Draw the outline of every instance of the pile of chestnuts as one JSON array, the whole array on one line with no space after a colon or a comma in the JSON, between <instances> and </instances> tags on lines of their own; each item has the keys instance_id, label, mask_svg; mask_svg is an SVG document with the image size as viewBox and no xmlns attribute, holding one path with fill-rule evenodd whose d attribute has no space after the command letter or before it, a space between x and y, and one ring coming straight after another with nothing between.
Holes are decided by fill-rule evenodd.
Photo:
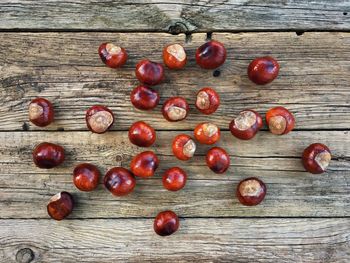
<instances>
[{"instance_id":1,"label":"pile of chestnuts","mask_svg":"<svg viewBox=\"0 0 350 263\"><path fill-rule=\"evenodd\" d=\"M154 176L159 164L159 159L153 151L144 151L132 158L129 169L122 167L112 167L104 176L103 183L106 189L116 196L124 196L132 192L136 185L135 177L146 178ZM154 109L158 105L160 98L158 92L152 86L161 83L164 78L164 68L162 64L145 59L136 64L135 75L141 84L132 90L130 96L131 103L136 109L147 111ZM179 134L173 139L172 150L175 157L183 162L193 158L197 147L196 143L208 145L215 145L220 139L220 128L210 121L197 124L192 137L186 134ZM251 140L263 126L263 117L253 109L244 109L229 123L229 129L236 138L243 140ZM249 64L247 72L250 80L258 85L264 85L270 83L279 75L279 63L273 57L261 57L255 59ZM195 54L196 63L203 69L215 69L224 64L226 57L226 50L223 44L214 40L210 40L198 48ZM331 161L331 153L327 146L316 142L305 149L302 156L302 163L308 172L316 174L323 173ZM267 187L261 179L252 177L243 180L237 185L236 196L241 205L254 206L262 202L266 194ZM38 168L51 169L64 162L65 156L63 147L52 143L44 142L36 146L33 151L33 161ZM114 113L104 105L94 105L86 111L85 119L87 127L91 132L101 134L110 129L114 122ZM294 127L295 119L292 113L286 108L280 106L270 109L265 116L267 126L272 134L281 135L289 133ZM76 166L73 171L73 184L81 191L92 191L97 188L101 175L100 171L95 165L88 163L83 163ZM44 98L35 98L29 105L29 118L32 123L40 127L45 127L54 121L54 110L52 104ZM137 121L129 127L128 136L131 143L139 147L150 147L156 142L156 130L144 121ZM72 212L74 205L73 196L67 192L61 192L50 198L47 208L49 216L57 220L62 220ZM162 112L164 119L170 122L177 122L186 119L189 113L189 105L184 97L170 97L163 103ZM119 68L127 62L128 55L125 49L110 43L104 43L99 46L98 52L101 59L108 67ZM220 105L220 96L212 87L204 87L196 93L195 106L199 112L209 115L215 112ZM215 173L220 174L225 173L230 165L230 157L224 148L214 146L206 153L206 163L209 169ZM179 44L170 44L163 49L163 62L170 69L178 70L185 67L187 60L187 55L183 46ZM154 231L161 236L166 236L175 232L179 227L179 218L173 211L163 211L158 214L154 221ZM181 167L172 167L163 172L162 181L164 188L170 191L178 191L185 187L187 179L187 173Z\"/></svg>"}]
</instances>

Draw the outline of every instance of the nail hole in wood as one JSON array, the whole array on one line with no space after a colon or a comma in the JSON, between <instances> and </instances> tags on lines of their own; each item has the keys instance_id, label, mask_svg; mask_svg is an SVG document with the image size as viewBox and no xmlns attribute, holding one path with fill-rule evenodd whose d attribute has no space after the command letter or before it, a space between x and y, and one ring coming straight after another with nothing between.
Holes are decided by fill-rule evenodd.
<instances>
[{"instance_id":1,"label":"nail hole in wood","mask_svg":"<svg viewBox=\"0 0 350 263\"><path fill-rule=\"evenodd\" d=\"M348 13L347 12L343 12L343 15L347 15Z\"/></svg>"},{"instance_id":2,"label":"nail hole in wood","mask_svg":"<svg viewBox=\"0 0 350 263\"><path fill-rule=\"evenodd\" d=\"M219 70L215 70L213 73L213 77L219 77L221 73L221 71Z\"/></svg>"},{"instance_id":3,"label":"nail hole in wood","mask_svg":"<svg viewBox=\"0 0 350 263\"><path fill-rule=\"evenodd\" d=\"M212 32L208 32L206 36L206 41L208 41L212 39Z\"/></svg>"},{"instance_id":4,"label":"nail hole in wood","mask_svg":"<svg viewBox=\"0 0 350 263\"><path fill-rule=\"evenodd\" d=\"M22 126L22 130L24 131L28 131L29 130L29 126L25 121Z\"/></svg>"},{"instance_id":5,"label":"nail hole in wood","mask_svg":"<svg viewBox=\"0 0 350 263\"><path fill-rule=\"evenodd\" d=\"M20 263L29 263L33 261L35 256L33 251L29 248L23 248L18 251L16 255L16 261Z\"/></svg>"},{"instance_id":6,"label":"nail hole in wood","mask_svg":"<svg viewBox=\"0 0 350 263\"><path fill-rule=\"evenodd\" d=\"M186 33L185 36L185 43L191 43L192 39L192 35L190 33Z\"/></svg>"}]
</instances>

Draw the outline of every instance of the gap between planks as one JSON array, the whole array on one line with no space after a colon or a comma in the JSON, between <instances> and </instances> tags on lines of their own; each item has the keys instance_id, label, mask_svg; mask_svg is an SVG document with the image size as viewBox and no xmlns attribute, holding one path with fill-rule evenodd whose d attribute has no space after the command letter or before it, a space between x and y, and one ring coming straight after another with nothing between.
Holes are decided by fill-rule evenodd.
<instances>
[{"instance_id":1,"label":"gap between planks","mask_svg":"<svg viewBox=\"0 0 350 263\"><path fill-rule=\"evenodd\" d=\"M55 130L29 130L25 128L14 130L0 130L0 133L17 132L91 132L87 129L83 130L84 129L72 130L66 130L60 127ZM317 129L300 129L296 128L292 131L299 132L325 132L330 131L328 132L335 131L343 131L345 132L350 131L350 128L346 129L347 128L339 128L327 129L323 128ZM176 133L185 132L193 132L193 129L182 129L174 130L160 129L156 129L156 132L178 132ZM111 131L120 132L128 132L127 128L123 129L116 129L108 131L106 132L113 132ZM231 130L223 128L219 128L221 132L228 132ZM261 132L268 132L269 130L265 128L258 130Z\"/></svg>"},{"instance_id":2,"label":"gap between planks","mask_svg":"<svg viewBox=\"0 0 350 263\"><path fill-rule=\"evenodd\" d=\"M208 219L228 219L251 220L251 219L258 220L269 220L278 219L282 220L297 219L295 220L302 219L346 219L350 218L350 216L184 216L178 215L179 219L185 220ZM137 216L133 217L94 217L72 218L67 217L63 221L75 221L98 220L145 220L154 219L154 216ZM0 221L19 220L24 220L47 221L51 221L54 219L47 217L35 217L21 218L9 217L7 218L0 218Z\"/></svg>"},{"instance_id":3,"label":"gap between planks","mask_svg":"<svg viewBox=\"0 0 350 263\"><path fill-rule=\"evenodd\" d=\"M123 30L101 29L52 29L46 28L48 29L22 28L14 29L10 28L8 29L4 28L0 28L0 33L100 33L137 33L163 33L171 35L179 35L184 34L185 36L200 33L205 33L208 35L218 33L228 33L232 34L251 33L278 33L295 32L297 36L301 36L305 33L321 33L325 32L340 33L349 33L350 29L324 29L310 30L308 29L302 30L295 28L277 30L279 29L266 29L244 30L230 30L226 29L222 30L209 30L173 33L168 31L160 30L141 30L137 29L133 30Z\"/></svg>"}]
</instances>

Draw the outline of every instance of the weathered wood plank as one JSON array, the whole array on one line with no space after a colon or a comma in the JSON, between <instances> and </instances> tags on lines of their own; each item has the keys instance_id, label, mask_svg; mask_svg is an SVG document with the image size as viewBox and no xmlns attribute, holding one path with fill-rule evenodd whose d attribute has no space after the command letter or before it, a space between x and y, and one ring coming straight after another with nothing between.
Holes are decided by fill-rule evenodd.
<instances>
[{"instance_id":1,"label":"weathered wood plank","mask_svg":"<svg viewBox=\"0 0 350 263\"><path fill-rule=\"evenodd\" d=\"M70 220L59 222L51 220L0 220L0 263L24 262L19 260L24 257L31 258L33 262L64 262L97 262L128 262L234 262L270 262L274 261L283 262L334 262L345 263L350 261L350 245L348 237L350 233L350 220L344 219L180 219L180 230L172 236L164 238L157 236L153 231L153 219L121 219L117 220Z\"/></svg>"},{"instance_id":2,"label":"weathered wood plank","mask_svg":"<svg viewBox=\"0 0 350 263\"><path fill-rule=\"evenodd\" d=\"M148 180L138 180L136 189L133 194L123 198L115 198L100 186L98 190L91 193L83 193L76 190L72 183L71 174L75 164L86 161L98 164L103 172L114 166L122 165L128 168L132 155L143 150L129 144L126 132L112 132L102 135L95 135L88 132L22 132L0 133L0 178L0 202L1 218L47 218L46 203L50 196L59 191L66 190L74 193L78 205L70 218L103 218L152 216L156 211L163 209L176 209L185 217L211 216L225 217L232 216L246 217L253 216L261 217L312 216L316 217L329 216L350 216L349 179L348 173L350 152L349 143L350 138L348 132L328 132L294 132L282 137L272 135L267 132L260 132L255 139L249 142L239 141L225 131L219 144L227 149L231 156L232 165L225 175L214 174L205 166L204 155L208 147L199 146L197 156L189 162L176 161L171 152L170 143L174 134L167 132L158 132L158 141L153 149L160 157L160 168L155 177ZM322 175L312 175L305 172L300 161L300 154L306 145L320 140L330 146L334 158L328 172ZM32 163L31 152L34 145L42 141L51 141L63 145L67 151L67 161L60 167L50 170L37 169ZM240 180L250 176L261 177L267 183L268 193L263 205L255 207L244 207L239 204L234 195L235 188ZM171 166L181 166L188 172L189 180L186 187L180 192L172 193L163 189L160 178L163 171Z\"/></svg>"},{"instance_id":3,"label":"weathered wood plank","mask_svg":"<svg viewBox=\"0 0 350 263\"><path fill-rule=\"evenodd\" d=\"M84 115L87 108L96 103L108 105L115 113L117 117L113 130L125 130L135 121L140 119L150 121L157 129L193 129L198 122L208 120L208 117L198 113L193 106L197 90L204 86L214 86L221 95L223 105L209 118L226 130L230 121L239 111L248 108L254 108L263 113L273 106L284 105L294 113L297 119L296 129L348 129L350 125L349 103L350 99L350 77L348 73L350 69L350 33L306 33L301 36L291 33L267 33L213 34L214 38L224 42L228 50L228 60L222 68L220 77L215 78L212 71L201 70L194 62L194 53L196 48L205 41L205 34L194 34L191 43L185 43L184 35L172 36L167 34L77 33L48 33L34 34L0 33L0 41L0 92L2 99L0 103L0 130L39 129L30 124L28 128L27 105L35 96L44 96L53 101L57 114L56 122L46 129L86 130ZM160 106L151 112L143 112L134 109L129 100L130 92L138 83L134 75L134 67L138 60L147 57L156 61L161 61L161 48L171 42L183 43L188 51L189 63L184 71L166 71L166 82L156 87L161 95L161 104L170 96L178 95L186 97L192 106L190 114L186 121L175 123L166 122L160 113ZM259 87L252 84L246 76L246 69L251 59L264 55L273 55L280 61L281 69L280 76L270 85ZM117 71L105 68L95 51L102 41L115 41L126 47L130 54L130 59L125 67Z\"/></svg>"},{"instance_id":4,"label":"weathered wood plank","mask_svg":"<svg viewBox=\"0 0 350 263\"><path fill-rule=\"evenodd\" d=\"M26 0L3 0L0 5L0 29L58 30L105 30L128 31L168 31L174 33L182 32L227 30L231 31L254 30L344 30L350 29L350 20L348 15L350 3L348 0L337 1L327 0L318 0L308 1L294 0L284 1L240 0L218 1L181 1L163 0L125 1L101 1L87 0L62 1L56 0L44 1Z\"/></svg>"},{"instance_id":5,"label":"weathered wood plank","mask_svg":"<svg viewBox=\"0 0 350 263\"><path fill-rule=\"evenodd\" d=\"M147 148L137 147L129 142L127 132L108 132L104 134L96 134L89 132L36 132L0 132L0 138L1 142L0 146L1 162L9 162L16 163L18 159L27 164L31 164L31 152L34 146L43 141L55 142L64 146L67 150L67 161L69 165L73 162L87 160L91 161L96 160L100 160L109 165L119 162L128 161L136 152L140 152L146 149L154 149L158 154L166 157L173 158L171 147L171 143L174 137L178 134L183 133L191 135L191 132L174 132L160 131L156 132L157 139L153 147ZM236 157L258 157L262 158L266 157L283 158L289 157L293 158L300 157L304 148L314 142L321 142L329 146L332 152L334 158L346 158L350 157L350 149L348 146L350 142L350 136L349 131L293 131L286 135L281 136L277 136L265 131L260 131L252 140L246 141L240 140L232 136L230 132L225 131L221 133L221 138L217 145L224 147L231 156ZM197 143L197 148L196 155L204 156L211 146L205 145L201 145Z\"/></svg>"}]
</instances>

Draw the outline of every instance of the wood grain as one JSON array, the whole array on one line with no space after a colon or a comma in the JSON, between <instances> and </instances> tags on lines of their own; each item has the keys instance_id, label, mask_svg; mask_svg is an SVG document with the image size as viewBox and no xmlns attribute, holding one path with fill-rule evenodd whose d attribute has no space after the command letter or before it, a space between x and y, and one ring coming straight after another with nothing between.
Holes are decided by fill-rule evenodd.
<instances>
[{"instance_id":1,"label":"wood grain","mask_svg":"<svg viewBox=\"0 0 350 263\"><path fill-rule=\"evenodd\" d=\"M291 110L297 118L296 129L310 130L325 129L348 129L350 125L349 103L350 33L306 33L301 36L291 33L250 33L232 34L222 33L214 34L213 38L223 41L228 50L228 57L217 78L213 77L213 71L202 70L194 63L194 54L197 47L205 41L206 34L194 34L190 43L185 43L185 35L173 36L161 33L155 34L133 33L134 34L109 33L0 33L0 72L1 76L0 87L1 100L0 105L0 130L39 130L28 123L27 110L29 101L38 96L46 97L53 102L56 110L56 121L45 130L86 130L84 115L86 109L95 104L104 104L112 109L117 116L113 130L126 130L134 121L141 120L150 121L156 129L169 130L192 130L198 122L208 120L208 116L201 115L194 107L195 94L203 86L213 86L219 93L222 100L221 106L216 113L210 116L210 120L227 130L229 123L238 112L246 108L256 109L263 114L270 108L277 105L283 105ZM167 70L164 83L156 87L161 96L161 104L169 97L177 95L187 98L192 107L188 119L182 122L172 123L165 121L160 113L160 106L150 112L144 112L133 109L129 99L129 93L138 83L134 75L134 66L141 58L149 58L156 61L161 61L161 49L170 42L178 42L184 44L188 52L189 62L185 70L177 71ZM271 55L277 58L281 65L280 77L270 84L265 86L257 86L250 82L246 75L246 67L253 58L264 55ZM114 41L127 48L130 56L126 66L119 70L112 70L103 65L95 51L102 41Z\"/></svg>"},{"instance_id":2,"label":"wood grain","mask_svg":"<svg viewBox=\"0 0 350 263\"><path fill-rule=\"evenodd\" d=\"M181 219L179 232L167 238L157 236L152 229L153 219L122 219L118 220L68 220L60 222L55 222L51 220L0 220L0 263L24 262L18 259L31 258L33 263L38 262L67 262L97 262L128 262L257 262L270 262L278 260L278 262L332 262L347 263L350 257L350 245L348 237L350 233L349 219Z\"/></svg>"},{"instance_id":3,"label":"wood grain","mask_svg":"<svg viewBox=\"0 0 350 263\"><path fill-rule=\"evenodd\" d=\"M74 194L78 205L70 218L101 218L148 217L163 209L174 209L186 217L299 217L350 216L349 181L348 171L350 154L349 145L350 137L348 132L337 131L305 132L293 132L285 136L275 136L267 132L261 132L252 141L246 142L237 140L228 132L223 132L222 139L219 145L227 149L231 156L231 167L225 175L213 174L205 165L204 156L209 147L199 146L196 157L188 162L179 162L172 156L170 144L174 134L167 132L158 132L158 139L153 149L160 158L160 167L155 177L148 180L137 179L137 188L131 195L121 198L114 197L100 186L97 191L89 193L79 192L72 184L72 169L78 162L91 162L97 164L103 173L111 167L121 165L127 168L133 155L144 150L130 145L125 132L112 132L102 135L98 135L87 132L26 132L0 133L0 174L2 175L0 183L0 200L1 218L47 218L46 204L51 195L59 191L66 190ZM327 173L322 175L312 175L305 172L301 164L300 157L302 151L309 143L319 141L330 145L333 155L333 160ZM67 154L67 159L63 166L50 170L38 169L32 164L31 151L36 144L43 141L59 143L65 147ZM242 207L235 198L235 189L239 181L250 176L257 176L267 183L268 193L262 205L254 207ZM171 166L182 166L188 173L189 179L185 188L179 192L168 192L162 186L161 173Z\"/></svg>"},{"instance_id":4,"label":"wood grain","mask_svg":"<svg viewBox=\"0 0 350 263\"><path fill-rule=\"evenodd\" d=\"M8 30L22 29L33 30L101 30L130 31L168 31L174 33L200 31L226 31L259 30L267 31L274 30L348 30L350 26L350 20L348 15L350 3L348 0L339 1L325 0L302 1L298 0L281 1L243 0L215 1L210 0L202 1L183 1L162 0L126 1L118 0L114 1L76 0L72 1L58 0L41 1L29 0L2 0L0 6L0 28Z\"/></svg>"},{"instance_id":5,"label":"wood grain","mask_svg":"<svg viewBox=\"0 0 350 263\"><path fill-rule=\"evenodd\" d=\"M145 0L141 1L77 0L69 1L1 0L0 8L0 263L38 262L279 262L346 263L350 261L350 176L350 113L350 33L305 31L350 31L350 1L312 0L263 1L259 0L197 1ZM97 190L90 193L80 192L72 184L72 169L80 162L96 163L103 174L114 165L128 167L132 156L144 150L130 144L125 131L137 120L147 121L158 130L156 144L152 148L160 158L160 166L155 176L147 180L137 179L136 191L123 198L114 197L102 186L102 178ZM167 71L164 83L156 87L161 96L160 106L149 113L133 109L128 95L138 83L134 75L135 64L145 57L160 62L162 47L173 42L185 45L189 60L184 71ZM231 166L225 175L216 175L205 166L204 156L210 147L199 145L195 157L186 163L173 158L170 146L173 137L179 133L190 134L196 124L209 119L223 130L220 145L231 155ZM262 130L252 141L238 141L227 131L229 123L238 112L251 107L264 114L270 107L282 104L294 113L297 119L296 130L285 136L277 136ZM228 51L227 62L215 72L200 69L194 62L195 49L207 40L209 36L224 43ZM281 66L280 76L268 86L255 86L246 77L246 67L253 58L266 55L276 56ZM331 149L333 158L327 173L314 176L304 171L300 159L303 148L314 142L326 143ZM51 170L38 169L33 164L31 154L33 147L42 140L64 145L67 157L63 165ZM257 176L266 183L268 191L263 203L255 207L244 207L235 199L235 189L239 181L250 176ZM85 110L95 104L104 104L112 109L117 117L111 132L102 135L87 133L84 118ZM38 128L28 122L27 107L30 101L37 96L47 97L55 104L56 121L47 128ZM62 189L73 193L76 203L74 211L66 220L59 222L49 219L46 210L47 200ZM99 44L110 40L128 49L129 60L121 70L111 70L102 64L96 52ZM185 96L192 106L189 118L181 123L166 123L160 112L161 104L171 96ZM212 86L220 93L222 104L218 111L209 117L201 115L193 107L196 91L205 86ZM158 211L172 209L180 216L181 226L177 234L161 239L152 231L153 219ZM177 193L166 191L162 186L161 175L168 167L179 166L187 171L189 178L185 188ZM259 33L242 33L246 31L266 31Z\"/></svg>"}]
</instances>

